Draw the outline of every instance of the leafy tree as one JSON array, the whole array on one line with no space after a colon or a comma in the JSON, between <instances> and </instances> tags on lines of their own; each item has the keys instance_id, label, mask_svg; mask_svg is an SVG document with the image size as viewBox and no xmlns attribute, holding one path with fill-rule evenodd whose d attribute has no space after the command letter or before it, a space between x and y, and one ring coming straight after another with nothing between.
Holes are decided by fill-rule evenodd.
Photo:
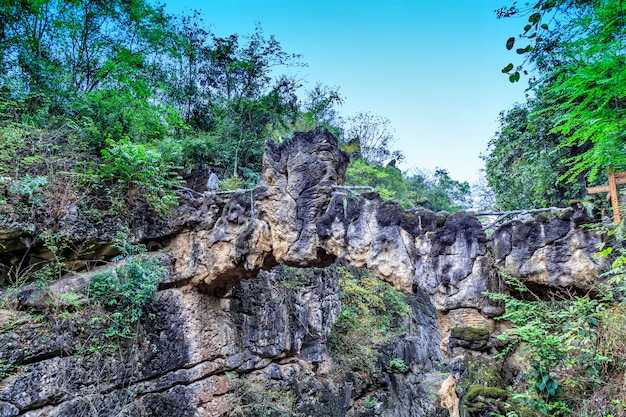
<instances>
[{"instance_id":1,"label":"leafy tree","mask_svg":"<svg viewBox=\"0 0 626 417\"><path fill-rule=\"evenodd\" d=\"M406 209L412 206L410 202L405 200L405 195L407 191L407 185L402 175L402 172L397 168L389 165L384 167L370 164L364 159L359 159L351 161L347 169L346 176L346 184L357 186L371 186L378 192L383 199L391 199L399 201Z\"/></svg>"},{"instance_id":2,"label":"leafy tree","mask_svg":"<svg viewBox=\"0 0 626 417\"><path fill-rule=\"evenodd\" d=\"M300 106L296 92L301 85L293 79L284 75L275 75L278 67L300 66L299 55L285 52L274 36L266 37L259 25L253 34L246 36L232 35L220 38L202 27L201 20L196 16L181 19L178 36L179 42L175 69L176 77L169 81L171 88L169 96L171 103L183 113L186 122L197 132L207 132L209 135L198 135L193 138L194 145L212 151L211 163L225 174L229 173L236 176L241 174L253 183L260 170L264 141L276 131L300 118Z\"/></svg>"},{"instance_id":3,"label":"leafy tree","mask_svg":"<svg viewBox=\"0 0 626 417\"><path fill-rule=\"evenodd\" d=\"M584 182L582 178L575 184L564 184L559 182L559 178L566 173L567 169L564 162L576 150L558 147L564 136L551 132L553 123L548 113L538 109L543 105L541 101L530 101L524 105L518 105L509 111L500 113L500 129L489 143L488 152L481 156L486 163L486 174L489 186L494 190L496 197L496 208L503 210L512 210L565 204L569 199L580 198L584 189Z\"/></svg>"},{"instance_id":4,"label":"leafy tree","mask_svg":"<svg viewBox=\"0 0 626 417\"><path fill-rule=\"evenodd\" d=\"M422 207L437 211L443 210L453 212L468 208L470 204L470 187L468 183L453 180L445 169L438 169L432 174L426 171L418 171L403 174L398 168L390 165L385 166L373 165L362 159L357 159L349 164L346 175L346 184L358 186L371 186L380 194L381 198L396 200L406 209Z\"/></svg>"},{"instance_id":5,"label":"leafy tree","mask_svg":"<svg viewBox=\"0 0 626 417\"><path fill-rule=\"evenodd\" d=\"M155 78L154 66L157 61L151 58L161 50L166 38L166 20L161 9L154 8L143 0L128 1L116 0L107 2L83 0L66 1L54 0L28 0L19 2L3 1L0 5L0 25L3 35L0 51L5 72L22 79L24 91L28 94L51 93L57 98L62 92L72 94L121 85L139 91L145 88L144 84Z\"/></svg>"},{"instance_id":6,"label":"leafy tree","mask_svg":"<svg viewBox=\"0 0 626 417\"><path fill-rule=\"evenodd\" d=\"M470 196L471 190L468 182L460 182L452 179L447 171L441 168L437 168L434 173L419 170L410 175L406 175L407 189L407 198L411 200L414 206L427 208L436 211L443 211L454 212L469 208L470 204Z\"/></svg>"},{"instance_id":7,"label":"leafy tree","mask_svg":"<svg viewBox=\"0 0 626 417\"><path fill-rule=\"evenodd\" d=\"M140 144L133 144L126 137L117 142L107 138L108 147L101 151L103 163L100 167L100 173L101 179L109 183L112 189L118 193L126 196L126 204L130 205L136 198L137 189L141 191L149 205L156 211L167 212L167 207L176 204L177 200L171 188L176 184L178 179L173 172L173 167L166 162L159 153Z\"/></svg>"},{"instance_id":8,"label":"leafy tree","mask_svg":"<svg viewBox=\"0 0 626 417\"><path fill-rule=\"evenodd\" d=\"M561 178L571 182L576 180L580 174L587 174L591 182L603 168L611 165L618 169L626 169L626 153L623 123L626 92L626 72L623 68L624 14L622 0L541 0L531 6L519 9L515 3L511 7L499 9L497 13L501 17L528 15L528 22L519 38L525 42L516 52L527 57L525 63L535 65L538 78L531 83L543 103L540 112L548 113L554 121L551 132L564 135L558 146L562 148L573 148L582 150L566 160L568 170ZM513 72L513 65L509 64L502 71L510 74L511 81L519 81L521 66ZM507 41L507 48L512 49L517 39L513 37Z\"/></svg>"},{"instance_id":9,"label":"leafy tree","mask_svg":"<svg viewBox=\"0 0 626 417\"><path fill-rule=\"evenodd\" d=\"M405 158L400 151L392 151L391 147L396 141L389 119L366 112L360 112L348 118L345 124L342 137L353 157L362 158L370 164L379 165L383 165L390 161L400 162Z\"/></svg>"},{"instance_id":10,"label":"leafy tree","mask_svg":"<svg viewBox=\"0 0 626 417\"><path fill-rule=\"evenodd\" d=\"M343 99L338 90L317 82L311 89L306 91L306 99L302 102L298 102L297 106L297 111L292 114L292 120L268 125L267 129L271 137L278 142L290 137L296 132L313 130L319 126L324 126L336 136L341 137L341 120L334 106L343 104Z\"/></svg>"},{"instance_id":11,"label":"leafy tree","mask_svg":"<svg viewBox=\"0 0 626 417\"><path fill-rule=\"evenodd\" d=\"M540 296L532 292L523 281L504 274L504 282L515 296L505 293L487 294L491 299L506 302L506 311L495 320L503 320L515 324L496 337L503 343L498 356L506 356L515 352L526 364L524 375L511 383L508 389L515 394L512 399L550 416L573 415L619 415L606 412L623 408L621 403L612 401L612 396L597 395L609 389L616 379L622 378L624 369L623 353L624 347L624 305L614 298L616 288L601 286L584 295L562 294L558 296ZM590 412L593 408L600 412Z\"/></svg>"}]
</instances>

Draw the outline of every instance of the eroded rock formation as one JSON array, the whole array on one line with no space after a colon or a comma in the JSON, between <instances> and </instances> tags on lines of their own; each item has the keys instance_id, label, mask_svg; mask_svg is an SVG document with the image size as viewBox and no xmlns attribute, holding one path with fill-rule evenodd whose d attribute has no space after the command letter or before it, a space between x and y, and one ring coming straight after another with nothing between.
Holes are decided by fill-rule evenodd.
<instances>
[{"instance_id":1,"label":"eroded rock formation","mask_svg":"<svg viewBox=\"0 0 626 417\"><path fill-rule=\"evenodd\" d=\"M2 322L17 329L2 333L4 345L15 348L0 350L2 361L27 368L2 380L0 392L0 416L86 415L92 410L106 410L105 415L226 415L233 401L233 383L240 374L256 375L295 392L303 415L359 415L354 402L360 397L349 380L333 384L326 344L330 328L340 308L336 278L324 272L314 275L306 288L288 292L278 284L274 273L257 275L280 264L299 267L325 267L339 259L362 268L420 300L413 313L414 331L390 348L412 368L408 374L388 375L381 385L380 406L363 415L400 416L435 416L436 408L429 396L439 391L451 414L476 415L471 401L487 394L479 387L499 385L502 363L494 360L495 347L493 337L499 330L493 319L503 308L484 294L501 290L500 269L544 287L582 289L606 267L593 256L599 237L578 226L590 220L581 208L503 225L488 239L479 221L469 213L436 213L426 210L404 211L397 203L382 200L375 192L354 196L342 186L347 160L333 135L322 129L300 134L280 145L267 145L262 186L224 198L214 194L187 198L168 220L157 227L134 224L135 236L160 242L169 272L150 308L153 318L144 320L145 341L120 350L119 359L96 360L83 352L85 336L80 317L68 317L51 327L19 322L25 312L6 312ZM67 278L67 286L81 293L88 277ZM18 306L42 306L25 295L17 301ZM15 242L29 238L26 232L9 232ZM58 306L74 311L57 299ZM447 362L448 372L439 372Z\"/></svg>"},{"instance_id":2,"label":"eroded rock formation","mask_svg":"<svg viewBox=\"0 0 626 417\"><path fill-rule=\"evenodd\" d=\"M475 308L490 317L501 310L483 295L485 291L497 289L497 278L487 251L487 239L478 220L468 213L460 212L452 215L424 210L405 211L395 202L381 200L377 193L366 193L357 198L336 187L342 185L347 158L338 148L336 139L326 130L296 134L295 138L278 146L269 145L264 158L263 187L237 194L225 202L219 202L215 196L208 196L202 219L195 220L197 213L192 213L192 220L180 219L187 231L177 234L168 248L174 260L174 276L182 280L191 279L194 284L207 291L224 290L260 270L281 264L304 267L325 266L337 259L342 259L357 267L363 266L376 276L394 285L398 289L411 294L419 288L429 294L438 311L447 311L459 308Z\"/></svg>"}]
</instances>

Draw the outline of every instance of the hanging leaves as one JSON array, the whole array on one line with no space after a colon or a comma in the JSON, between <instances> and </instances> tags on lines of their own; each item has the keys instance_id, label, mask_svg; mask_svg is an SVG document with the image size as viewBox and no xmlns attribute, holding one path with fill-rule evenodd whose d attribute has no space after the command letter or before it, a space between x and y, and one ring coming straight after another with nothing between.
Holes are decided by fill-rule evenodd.
<instances>
[{"instance_id":1,"label":"hanging leaves","mask_svg":"<svg viewBox=\"0 0 626 417\"><path fill-rule=\"evenodd\" d=\"M517 70L516 72L512 74L509 76L509 80L511 83L518 82L520 79L520 74Z\"/></svg>"},{"instance_id":2,"label":"hanging leaves","mask_svg":"<svg viewBox=\"0 0 626 417\"><path fill-rule=\"evenodd\" d=\"M513 48L515 41L515 37L510 37L506 42L506 46L507 50L511 50Z\"/></svg>"},{"instance_id":3,"label":"hanging leaves","mask_svg":"<svg viewBox=\"0 0 626 417\"><path fill-rule=\"evenodd\" d=\"M624 6L619 1L593 2L570 2L566 0L539 0L528 15L528 23L523 23L522 35L532 43L515 49L516 53L525 56L525 61L520 68L532 63L535 67L533 89L542 102L541 111L549 114L552 125L551 133L561 135L560 150L571 150L572 156L565 160L567 171L560 179L564 181L579 181L582 175L591 180L609 164L619 169L626 169L626 137L624 125L626 105L621 99L626 96L626 71L619 70L623 63L623 34ZM511 73L513 69L510 64L501 70L508 75L510 83L517 82L520 78L519 72ZM510 51L515 46L514 39L508 39L506 44Z\"/></svg>"},{"instance_id":4,"label":"hanging leaves","mask_svg":"<svg viewBox=\"0 0 626 417\"><path fill-rule=\"evenodd\" d=\"M529 18L528 21L533 24L537 24L540 20L541 18L541 14L537 12L537 13L532 14Z\"/></svg>"}]
</instances>

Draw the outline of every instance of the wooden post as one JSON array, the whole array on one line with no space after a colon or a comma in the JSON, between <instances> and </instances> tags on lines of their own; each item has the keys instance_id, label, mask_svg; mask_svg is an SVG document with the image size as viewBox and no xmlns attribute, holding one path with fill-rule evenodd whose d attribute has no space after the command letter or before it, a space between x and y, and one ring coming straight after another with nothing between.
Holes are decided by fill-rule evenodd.
<instances>
[{"instance_id":1,"label":"wooden post","mask_svg":"<svg viewBox=\"0 0 626 417\"><path fill-rule=\"evenodd\" d=\"M616 223L621 223L621 219L619 207L619 202L616 185L621 184L626 184L626 171L614 173L613 167L609 166L608 171L609 186L600 186L588 187L587 190L588 194L593 194L603 192L608 192L607 200L610 200L613 211L614 221Z\"/></svg>"},{"instance_id":2,"label":"wooden post","mask_svg":"<svg viewBox=\"0 0 626 417\"><path fill-rule=\"evenodd\" d=\"M616 177L613 169L610 165L608 169L609 179L609 192L611 200L611 205L613 209L614 221L616 223L621 223L621 220L619 206L619 202L616 185Z\"/></svg>"}]
</instances>

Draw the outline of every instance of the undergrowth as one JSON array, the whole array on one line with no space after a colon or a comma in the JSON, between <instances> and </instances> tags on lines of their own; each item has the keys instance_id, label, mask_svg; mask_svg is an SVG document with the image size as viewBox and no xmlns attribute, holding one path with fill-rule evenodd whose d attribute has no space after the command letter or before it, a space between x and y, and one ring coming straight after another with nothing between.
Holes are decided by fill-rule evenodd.
<instances>
[{"instance_id":1,"label":"undergrowth","mask_svg":"<svg viewBox=\"0 0 626 417\"><path fill-rule=\"evenodd\" d=\"M296 411L296 397L292 392L281 389L270 381L263 379L256 379L244 376L236 377L231 375L231 390L228 403L229 407L229 416L238 417L305 417Z\"/></svg>"},{"instance_id":2,"label":"undergrowth","mask_svg":"<svg viewBox=\"0 0 626 417\"><path fill-rule=\"evenodd\" d=\"M544 300L530 290L521 280L511 277L504 277L509 288L522 295L521 299L505 294L488 294L491 299L506 302L506 310L497 320L510 322L515 325L497 336L504 345L499 354L500 358L515 353L527 365L524 373L507 388L512 398L518 405L530 407L543 414L553 416L577 415L591 417L624 416L625 389L611 390L610 386L622 384L626 367L626 305L617 298L613 287L600 286L588 294L571 296ZM606 399L607 390L613 393Z\"/></svg>"},{"instance_id":3,"label":"undergrowth","mask_svg":"<svg viewBox=\"0 0 626 417\"><path fill-rule=\"evenodd\" d=\"M166 269L159 265L159 258L150 258L144 253L145 247L131 244L122 238L118 244L121 254L118 259L127 259L113 271L110 270L93 276L89 283L89 298L101 304L108 313L106 319L108 326L105 336L109 338L129 338L134 336L133 326L139 321L143 314L144 307L158 289L158 284L166 274Z\"/></svg>"},{"instance_id":4,"label":"undergrowth","mask_svg":"<svg viewBox=\"0 0 626 417\"><path fill-rule=\"evenodd\" d=\"M365 273L338 266L341 306L341 311L332 328L329 340L330 352L340 365L367 376L372 376L376 370L376 364L379 354L376 348L392 339L406 330L406 316L412 311L406 301L406 295L396 290L388 284Z\"/></svg>"}]
</instances>

